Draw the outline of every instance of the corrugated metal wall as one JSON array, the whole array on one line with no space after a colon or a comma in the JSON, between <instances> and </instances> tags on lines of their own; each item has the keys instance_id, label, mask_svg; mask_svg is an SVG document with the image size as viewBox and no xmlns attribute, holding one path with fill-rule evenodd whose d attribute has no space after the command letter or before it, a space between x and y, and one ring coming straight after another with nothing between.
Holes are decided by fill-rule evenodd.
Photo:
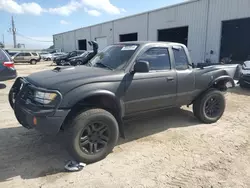
<instances>
[{"instance_id":1,"label":"corrugated metal wall","mask_svg":"<svg viewBox=\"0 0 250 188\"><path fill-rule=\"evenodd\" d=\"M142 15L137 15L135 16L117 20L118 21L114 21L114 43L119 42L119 36L122 34L134 33L138 33L138 40L147 40L147 18L147 14L140 14Z\"/></svg>"},{"instance_id":2,"label":"corrugated metal wall","mask_svg":"<svg viewBox=\"0 0 250 188\"><path fill-rule=\"evenodd\" d=\"M205 52L207 57L209 56L209 51L212 50L216 53L210 58L214 61L214 62L219 61L220 52L221 32L222 25L222 21L229 20L244 18L250 17L250 0L209 0L209 14L207 36L207 43Z\"/></svg>"},{"instance_id":3,"label":"corrugated metal wall","mask_svg":"<svg viewBox=\"0 0 250 188\"><path fill-rule=\"evenodd\" d=\"M107 43L110 44L119 42L119 34L138 33L138 40L148 40L157 41L158 37L158 30L161 29L173 28L185 26L189 26L188 41L188 46L194 63L200 62L205 60L205 58L210 58L215 62L219 61L221 29L221 24L223 20L237 19L239 18L250 17L250 0L195 0L189 2L144 13L96 25L80 29L70 32L54 35L55 47L64 49L64 51L69 51L78 49L78 45L77 40L82 39L93 40L97 37L107 37ZM215 53L211 56L209 53L211 49Z\"/></svg>"},{"instance_id":4,"label":"corrugated metal wall","mask_svg":"<svg viewBox=\"0 0 250 188\"><path fill-rule=\"evenodd\" d=\"M173 7L155 11L149 13L149 40L156 41L158 40L158 34L157 29L163 29L180 27L187 26L189 27L188 40L188 47L190 51L192 58L194 62L199 62L203 60L203 56L205 47L206 29L206 21L207 13L206 15L207 5L207 1L205 0L198 1Z\"/></svg>"},{"instance_id":5,"label":"corrugated metal wall","mask_svg":"<svg viewBox=\"0 0 250 188\"><path fill-rule=\"evenodd\" d=\"M112 44L114 42L113 39L113 22L107 22L107 23L96 25L91 27L91 40L95 40L95 38L100 37L107 37L107 42L108 44Z\"/></svg>"}]
</instances>

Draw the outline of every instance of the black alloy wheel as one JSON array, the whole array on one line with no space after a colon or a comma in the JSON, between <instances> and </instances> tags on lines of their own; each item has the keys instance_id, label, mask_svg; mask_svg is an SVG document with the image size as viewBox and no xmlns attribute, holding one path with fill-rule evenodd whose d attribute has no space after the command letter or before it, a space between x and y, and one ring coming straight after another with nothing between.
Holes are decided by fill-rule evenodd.
<instances>
[{"instance_id":1,"label":"black alloy wheel","mask_svg":"<svg viewBox=\"0 0 250 188\"><path fill-rule=\"evenodd\" d=\"M197 117L201 122L209 124L217 122L222 116L224 113L226 104L225 99L225 98L222 92L214 88L211 88L203 94L196 99L193 104L193 112L196 118Z\"/></svg>"},{"instance_id":2,"label":"black alloy wheel","mask_svg":"<svg viewBox=\"0 0 250 188\"><path fill-rule=\"evenodd\" d=\"M75 160L83 162L88 164L91 163L96 162L105 158L112 151L118 140L119 134L119 126L115 117L109 112L103 109L94 108L90 109L86 109L77 115L69 122L68 129L66 128L65 132L68 138L67 139L68 148L70 153Z\"/></svg>"},{"instance_id":3,"label":"black alloy wheel","mask_svg":"<svg viewBox=\"0 0 250 188\"><path fill-rule=\"evenodd\" d=\"M210 118L212 118L216 117L220 114L221 108L221 103L218 97L216 96L211 96L213 97L208 98L206 102L205 103L204 107L205 109L204 108L206 115Z\"/></svg>"},{"instance_id":4,"label":"black alloy wheel","mask_svg":"<svg viewBox=\"0 0 250 188\"><path fill-rule=\"evenodd\" d=\"M90 124L84 128L79 142L82 150L84 152L87 154L95 154L102 151L107 145L109 140L110 130L109 132L108 126L101 122L98 122Z\"/></svg>"}]
</instances>

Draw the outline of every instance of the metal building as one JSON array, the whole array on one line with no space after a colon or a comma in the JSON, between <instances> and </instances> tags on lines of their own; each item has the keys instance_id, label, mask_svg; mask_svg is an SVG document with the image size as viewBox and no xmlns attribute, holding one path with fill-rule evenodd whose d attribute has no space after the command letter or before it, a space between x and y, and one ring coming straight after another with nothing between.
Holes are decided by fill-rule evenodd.
<instances>
[{"instance_id":1,"label":"metal building","mask_svg":"<svg viewBox=\"0 0 250 188\"><path fill-rule=\"evenodd\" d=\"M96 40L99 44L101 50L107 45L123 41L147 40L154 41L168 41L179 42L187 45L190 51L194 63L202 62L206 59L209 59L213 62L218 62L221 58L230 56L236 61L243 61L247 58L250 58L250 0L192 0L182 3L167 7L107 22L71 31L53 35L54 47L66 51L90 49L86 41L92 40Z\"/></svg>"}]
</instances>

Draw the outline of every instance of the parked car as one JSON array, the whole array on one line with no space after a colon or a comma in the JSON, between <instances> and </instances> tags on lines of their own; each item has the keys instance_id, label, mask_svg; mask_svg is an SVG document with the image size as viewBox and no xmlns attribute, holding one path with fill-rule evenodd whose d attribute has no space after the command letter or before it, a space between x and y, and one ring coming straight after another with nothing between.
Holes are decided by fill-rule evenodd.
<instances>
[{"instance_id":1,"label":"parked car","mask_svg":"<svg viewBox=\"0 0 250 188\"><path fill-rule=\"evenodd\" d=\"M90 51L86 51L81 54L81 55L69 58L68 61L69 64L68 65L76 66L81 65L83 65L87 56L89 56L87 55L93 52Z\"/></svg>"},{"instance_id":2,"label":"parked car","mask_svg":"<svg viewBox=\"0 0 250 188\"><path fill-rule=\"evenodd\" d=\"M67 55L67 53L63 52L55 52L57 53L52 53L52 59L50 60L53 60L57 57Z\"/></svg>"},{"instance_id":3,"label":"parked car","mask_svg":"<svg viewBox=\"0 0 250 188\"><path fill-rule=\"evenodd\" d=\"M43 60L47 61L51 61L52 60L52 56L53 56L51 53L47 52L41 52L40 55Z\"/></svg>"},{"instance_id":4,"label":"parked car","mask_svg":"<svg viewBox=\"0 0 250 188\"><path fill-rule=\"evenodd\" d=\"M94 41L88 41L89 45L93 47L93 51L87 51L83 53L79 56L74 56L76 57L69 58L69 64L73 66L82 65L86 65L98 52L98 44Z\"/></svg>"},{"instance_id":5,"label":"parked car","mask_svg":"<svg viewBox=\"0 0 250 188\"><path fill-rule=\"evenodd\" d=\"M247 61L243 63L242 68L241 75L239 81L240 87L245 88L250 88L250 61Z\"/></svg>"},{"instance_id":6,"label":"parked car","mask_svg":"<svg viewBox=\"0 0 250 188\"><path fill-rule=\"evenodd\" d=\"M84 53L85 51L80 50L78 51L74 51L70 52L65 55L62 55L54 58L53 62L57 64L55 65L64 65L68 63L66 62L68 62L70 58L77 56L78 56Z\"/></svg>"},{"instance_id":7,"label":"parked car","mask_svg":"<svg viewBox=\"0 0 250 188\"><path fill-rule=\"evenodd\" d=\"M41 60L41 55L40 57L39 53L35 52L20 52L16 54L17 55L12 56L12 58L14 62L25 63L35 64Z\"/></svg>"},{"instance_id":8,"label":"parked car","mask_svg":"<svg viewBox=\"0 0 250 188\"><path fill-rule=\"evenodd\" d=\"M16 69L14 67L14 63L11 58L6 51L0 48L0 81L4 81L12 79L15 79L17 76Z\"/></svg>"},{"instance_id":9,"label":"parked car","mask_svg":"<svg viewBox=\"0 0 250 188\"><path fill-rule=\"evenodd\" d=\"M193 104L194 116L204 123L213 123L218 121L224 113L226 103L223 92L227 91L227 86L235 87L233 77L238 65L222 66L212 66L200 68L194 68L187 48L183 44L162 42L127 42L110 45L90 60L89 66L67 67L58 67L54 69L32 74L26 77L19 77L11 88L9 95L10 104L14 110L16 117L20 124L29 129L35 128L46 134L56 134L63 129L67 136L67 143L70 152L76 160L91 163L101 160L111 152L117 142L119 135L124 136L124 120L145 112Z\"/></svg>"}]
</instances>

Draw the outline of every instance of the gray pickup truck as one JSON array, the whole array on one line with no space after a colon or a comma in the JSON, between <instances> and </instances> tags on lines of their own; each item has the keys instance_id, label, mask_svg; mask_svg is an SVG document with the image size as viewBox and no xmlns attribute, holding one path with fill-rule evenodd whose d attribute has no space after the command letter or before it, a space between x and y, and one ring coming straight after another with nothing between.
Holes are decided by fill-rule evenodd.
<instances>
[{"instance_id":1,"label":"gray pickup truck","mask_svg":"<svg viewBox=\"0 0 250 188\"><path fill-rule=\"evenodd\" d=\"M235 85L233 78L238 65L219 65L196 68L192 63L186 46L177 43L157 42L126 42L108 46L88 62L87 66L69 67L57 67L52 70L35 73L28 76L17 78L9 93L9 101L20 124L29 129L34 128L49 134L55 134L62 130L66 133L69 151L77 160L88 163L92 163L102 159L110 153L116 144L119 136L124 136L123 125L124 119L135 116L140 113L193 104L194 116L204 123L214 123L223 115L225 108L224 90Z\"/></svg>"}]
</instances>

